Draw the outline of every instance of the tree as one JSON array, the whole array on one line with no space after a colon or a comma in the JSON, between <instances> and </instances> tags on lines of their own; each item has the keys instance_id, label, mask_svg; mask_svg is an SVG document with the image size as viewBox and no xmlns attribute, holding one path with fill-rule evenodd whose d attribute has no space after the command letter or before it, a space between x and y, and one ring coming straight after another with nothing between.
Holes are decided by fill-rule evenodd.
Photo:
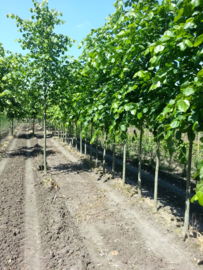
<instances>
[{"instance_id":1,"label":"tree","mask_svg":"<svg viewBox=\"0 0 203 270\"><path fill-rule=\"evenodd\" d=\"M16 24L18 28L19 26L19 31L23 33L23 38L18 40L22 48L30 50L30 56L32 60L33 64L33 68L39 71L38 82L38 86L40 90L40 94L43 98L44 116L44 172L47 173L46 156L46 118L47 102L51 95L52 97L57 89L57 85L58 79L60 75L61 66L66 66L68 63L67 59L64 55L67 50L67 45L72 46L73 41L67 36L62 35L54 33L54 26L66 23L58 18L59 14L61 16L63 14L48 7L48 0L43 0L41 4L35 0L33 0L34 7L29 10L33 14L29 20L25 20L21 19L18 15L11 14L6 16L13 18L11 19L16 19Z\"/></svg>"}]
</instances>

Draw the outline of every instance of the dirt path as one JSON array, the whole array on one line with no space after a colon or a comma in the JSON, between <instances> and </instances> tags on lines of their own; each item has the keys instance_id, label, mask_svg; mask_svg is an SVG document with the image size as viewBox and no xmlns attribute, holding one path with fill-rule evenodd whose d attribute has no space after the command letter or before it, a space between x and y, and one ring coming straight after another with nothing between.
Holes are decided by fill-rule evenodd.
<instances>
[{"instance_id":1,"label":"dirt path","mask_svg":"<svg viewBox=\"0 0 203 270\"><path fill-rule=\"evenodd\" d=\"M197 248L190 248L171 228L171 223L163 224L163 219L152 213L151 207L142 200L138 200L134 193L130 193L122 189L117 179L111 181L108 175L102 176L99 171L91 171L87 163L77 154L66 149L56 139L48 138L47 145L47 151L49 171L47 175L38 169L42 163L42 149L43 141L41 129L37 131L37 136L29 139L26 125L24 125L17 136L13 141L0 164L0 270L107 270L113 269L124 270L152 270L159 269L190 270L197 269L197 260L203 261Z\"/></svg>"},{"instance_id":2,"label":"dirt path","mask_svg":"<svg viewBox=\"0 0 203 270\"><path fill-rule=\"evenodd\" d=\"M38 212L36 202L36 198L34 186L35 182L34 181L34 177L31 160L30 158L31 146L28 133L26 134L27 144L27 150L26 154L27 160L26 158L25 185L26 192L25 199L25 233L24 256L24 270L29 270L44 269L40 265L40 259L41 255L40 248L40 238L39 233L40 231L38 217Z\"/></svg>"},{"instance_id":3,"label":"dirt path","mask_svg":"<svg viewBox=\"0 0 203 270\"><path fill-rule=\"evenodd\" d=\"M13 140L8 150L4 155L2 160L0 163L1 172L0 179L0 245L1 249L0 256L0 269L4 270L5 269L19 270L23 269L23 262L24 258L23 254L24 250L23 248L24 234L24 209L25 187L24 183L25 171L25 161L24 150L25 142L21 137L23 130L21 129L19 133L17 138Z\"/></svg>"},{"instance_id":4,"label":"dirt path","mask_svg":"<svg viewBox=\"0 0 203 270\"><path fill-rule=\"evenodd\" d=\"M20 135L21 129L17 132L17 133L15 138L13 139L6 152L6 153L3 154L3 159L1 160L0 173L0 177L3 172L9 160L9 155L12 154L13 149L16 147L16 144L18 140L18 136Z\"/></svg>"},{"instance_id":5,"label":"dirt path","mask_svg":"<svg viewBox=\"0 0 203 270\"><path fill-rule=\"evenodd\" d=\"M35 246L39 246L39 228L37 222L37 211L36 204L34 199L33 186L34 177L32 171L32 166L29 158L30 156L30 144L28 134L27 125L23 125L11 143L7 151L4 153L2 161L0 163L0 202L1 200L0 209L1 218L0 221L0 246L1 248L0 269L27 270L34 270L41 269L39 262L39 250L37 250Z\"/></svg>"},{"instance_id":6,"label":"dirt path","mask_svg":"<svg viewBox=\"0 0 203 270\"><path fill-rule=\"evenodd\" d=\"M51 177L59 184L61 192L61 196L77 225L81 236L85 237L84 241L90 255L91 261L96 265L96 269L142 269L196 269L196 267L190 259L190 253L181 244L176 242L177 234L172 233L159 223L151 212L150 208L144 203L141 200L138 205L131 198L124 196L121 192L117 191L114 181L107 181L106 177L101 177L90 171L78 156L69 152L60 145L57 140L49 139L48 142L49 151L56 153L48 156L48 163L51 168Z\"/></svg>"}]
</instances>

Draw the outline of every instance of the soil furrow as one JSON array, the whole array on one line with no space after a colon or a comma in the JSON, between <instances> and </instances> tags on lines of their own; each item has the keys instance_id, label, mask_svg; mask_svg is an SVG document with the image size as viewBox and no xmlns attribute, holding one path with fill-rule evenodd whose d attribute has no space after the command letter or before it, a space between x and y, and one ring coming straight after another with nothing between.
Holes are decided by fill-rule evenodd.
<instances>
[{"instance_id":1,"label":"soil furrow","mask_svg":"<svg viewBox=\"0 0 203 270\"><path fill-rule=\"evenodd\" d=\"M7 150L6 153L3 154L3 159L1 160L0 167L0 177L3 172L9 160L9 155L12 154L13 149L16 147L16 144L18 140L18 137L21 131L21 129L18 130L20 131L18 131L16 136L12 141Z\"/></svg>"},{"instance_id":2,"label":"soil furrow","mask_svg":"<svg viewBox=\"0 0 203 270\"><path fill-rule=\"evenodd\" d=\"M56 182L54 182L50 174L44 175L43 172L38 171L37 174L35 189L37 197L37 201L39 216L41 243L43 254L43 260L44 266L43 270L57 269L58 270L89 270L96 269L90 258L88 251L84 243L84 238L80 234L78 228L67 207L61 194L61 190L58 186ZM33 162L35 169L39 169L39 165L43 165L42 146L42 137L39 133L38 138L33 139L32 143L36 150L33 156ZM55 153L47 146L47 153L49 156Z\"/></svg>"},{"instance_id":3,"label":"soil furrow","mask_svg":"<svg viewBox=\"0 0 203 270\"><path fill-rule=\"evenodd\" d=\"M5 270L22 270L24 266L23 264L24 258L24 251L23 247L24 239L24 202L25 194L24 177L25 165L24 140L16 138L12 143L9 149L6 153L6 156L10 156L4 160L0 162L0 168L1 165L5 166L0 178L0 218L0 244L1 248L0 259L0 269ZM19 131L20 135L23 133L23 128Z\"/></svg>"},{"instance_id":4,"label":"soil furrow","mask_svg":"<svg viewBox=\"0 0 203 270\"><path fill-rule=\"evenodd\" d=\"M35 184L34 180L34 176L32 168L32 165L30 157L31 146L29 138L29 137L28 133L26 137L27 139L26 165L25 176L25 187L26 191L25 198L25 233L24 256L24 269L26 270L30 270L43 269L40 265L40 260L41 256L40 247L41 243L39 233L40 231L38 219L38 213L37 209L35 192L34 185Z\"/></svg>"}]
</instances>

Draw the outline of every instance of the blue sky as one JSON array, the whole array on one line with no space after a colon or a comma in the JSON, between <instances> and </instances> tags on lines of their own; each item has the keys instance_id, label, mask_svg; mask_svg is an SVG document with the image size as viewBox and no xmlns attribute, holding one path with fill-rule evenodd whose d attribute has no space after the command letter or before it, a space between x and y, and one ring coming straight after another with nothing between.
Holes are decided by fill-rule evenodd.
<instances>
[{"instance_id":1,"label":"blue sky","mask_svg":"<svg viewBox=\"0 0 203 270\"><path fill-rule=\"evenodd\" d=\"M117 0L49 0L49 7L57 10L63 13L62 21L63 20L67 22L63 25L57 26L56 28L56 32L66 35L78 41L78 43L74 45L74 47L70 48L70 55L73 55L76 59L81 54L82 50L81 48L80 51L77 47L82 39L90 32L92 28L97 28L103 26L105 22L105 18L110 14L114 13L115 9L113 3ZM11 13L19 15L23 19L29 19L31 15L29 8L34 7L32 0L0 0L0 43L3 43L4 48L11 51L20 53L24 54L27 52L22 50L19 43L13 41L18 38L21 38L21 34L18 29L15 25L15 20L9 19L5 15ZM40 3L43 0L39 0Z\"/></svg>"},{"instance_id":2,"label":"blue sky","mask_svg":"<svg viewBox=\"0 0 203 270\"><path fill-rule=\"evenodd\" d=\"M78 41L78 43L74 47L70 48L70 54L76 58L83 52L76 47L84 37L89 33L92 28L96 28L100 27L105 24L105 19L108 15L113 13L116 10L113 4L116 0L49 0L49 7L57 10L63 13L62 19L66 21L65 25L57 26L56 32L66 35ZM29 19L31 15L28 9L34 7L32 0L0 0L0 29L1 27L0 36L0 43L3 43L4 48L11 51L25 54L26 51L22 50L19 43L13 41L16 39L21 37L21 33L17 32L18 29L15 25L15 20L9 19L5 15L11 13L19 15L23 19Z\"/></svg>"}]
</instances>

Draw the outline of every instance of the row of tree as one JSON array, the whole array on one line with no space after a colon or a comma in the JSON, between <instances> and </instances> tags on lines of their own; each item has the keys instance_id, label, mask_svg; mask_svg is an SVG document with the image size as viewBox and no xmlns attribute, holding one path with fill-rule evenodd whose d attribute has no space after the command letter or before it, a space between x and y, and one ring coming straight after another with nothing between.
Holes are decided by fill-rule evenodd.
<instances>
[{"instance_id":1,"label":"row of tree","mask_svg":"<svg viewBox=\"0 0 203 270\"><path fill-rule=\"evenodd\" d=\"M52 120L69 126L73 121L82 126L83 137L89 125L94 126L94 132L91 142L97 139L98 134L102 129L105 143L107 134L114 140L119 136L124 140L124 154L126 147L126 133L129 126L134 126L140 130L138 186L138 193L141 198L142 133L145 127L153 133L157 145L156 154L156 167L154 193L155 211L157 199L158 177L160 158L160 140L168 140L169 149L174 135L179 142L180 160L183 164L188 161L186 197L186 205L184 231L187 232L189 223L190 186L192 151L193 142L197 132L203 131L203 109L202 102L203 94L202 90L203 78L202 60L203 50L203 12L203 3L199 0L163 0L161 4L154 0L117 0L115 4L116 12L107 18L104 26L97 29L92 29L90 33L80 44L83 48L83 52L78 60L68 57L66 52L74 41L67 36L54 34L54 26L63 23L58 17L61 13L49 9L48 0L43 0L41 4L34 0L34 8L30 9L32 15L30 20L24 20L13 14L7 15L16 21L23 38L19 40L23 49L27 49L31 52L25 56L6 53L1 46L1 55L0 64L1 74L0 103L1 111L8 107L9 101L14 115L29 113L31 118L35 119L44 111L44 126L46 126L47 113ZM203 205L203 182L199 181L194 199ZM182 138L182 134L187 134L189 141L189 154L186 158L186 151ZM44 133L44 167L46 173L46 127ZM203 180L203 162L200 162L197 173Z\"/></svg>"}]
</instances>

